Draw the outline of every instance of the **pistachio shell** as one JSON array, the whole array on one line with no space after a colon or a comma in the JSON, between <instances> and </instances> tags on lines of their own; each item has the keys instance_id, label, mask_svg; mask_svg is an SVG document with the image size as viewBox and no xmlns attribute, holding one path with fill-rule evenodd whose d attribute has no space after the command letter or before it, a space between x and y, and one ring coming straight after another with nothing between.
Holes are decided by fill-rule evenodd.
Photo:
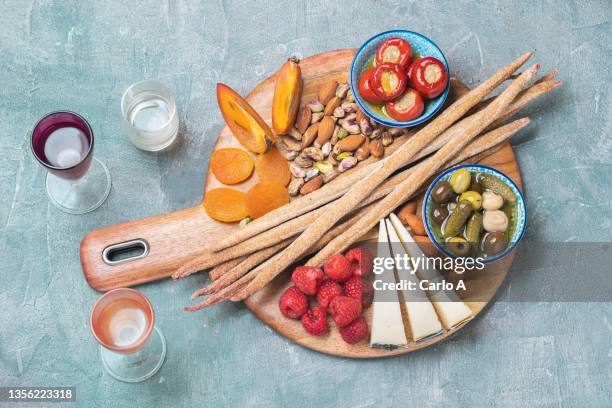
<instances>
[{"instance_id":1,"label":"pistachio shell","mask_svg":"<svg viewBox=\"0 0 612 408\"><path fill-rule=\"evenodd\" d=\"M315 162L315 166L321 173L325 174L333 170L334 168L334 166L330 163L326 161L320 161L316 163Z\"/></svg>"},{"instance_id":2,"label":"pistachio shell","mask_svg":"<svg viewBox=\"0 0 612 408\"><path fill-rule=\"evenodd\" d=\"M357 164L357 159L354 157L347 157L343 159L342 160L338 166L338 171L343 172L353 167Z\"/></svg>"}]
</instances>

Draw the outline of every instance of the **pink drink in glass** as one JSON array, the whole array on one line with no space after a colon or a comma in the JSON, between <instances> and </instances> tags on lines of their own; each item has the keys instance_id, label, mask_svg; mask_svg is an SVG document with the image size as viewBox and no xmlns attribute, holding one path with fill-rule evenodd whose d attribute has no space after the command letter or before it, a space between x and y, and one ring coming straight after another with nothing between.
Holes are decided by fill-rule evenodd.
<instances>
[{"instance_id":1,"label":"pink drink in glass","mask_svg":"<svg viewBox=\"0 0 612 408\"><path fill-rule=\"evenodd\" d=\"M94 305L90 317L90 326L92 334L101 346L100 353L104 368L112 377L125 382L138 382L146 380L156 373L161 367L165 358L166 349L165 340L161 332L155 325L155 316L151 303L143 294L133 289L125 288L118 288L110 291L101 296Z\"/></svg>"}]
</instances>

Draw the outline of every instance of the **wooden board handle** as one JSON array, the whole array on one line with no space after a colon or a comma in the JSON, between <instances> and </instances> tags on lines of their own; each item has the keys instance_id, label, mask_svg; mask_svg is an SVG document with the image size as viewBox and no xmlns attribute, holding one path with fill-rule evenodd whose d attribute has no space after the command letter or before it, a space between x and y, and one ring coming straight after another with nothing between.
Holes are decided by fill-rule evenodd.
<instances>
[{"instance_id":1,"label":"wooden board handle","mask_svg":"<svg viewBox=\"0 0 612 408\"><path fill-rule=\"evenodd\" d=\"M201 206L196 207L99 229L87 234L81 241L80 254L83 271L88 284L96 290L105 291L119 287L126 287L169 277L175 269L203 251L208 245L209 239L215 236L216 229L223 226L209 218ZM113 253L118 253L126 250L125 245L129 247L139 247L147 250L139 256L113 262Z\"/></svg>"}]
</instances>

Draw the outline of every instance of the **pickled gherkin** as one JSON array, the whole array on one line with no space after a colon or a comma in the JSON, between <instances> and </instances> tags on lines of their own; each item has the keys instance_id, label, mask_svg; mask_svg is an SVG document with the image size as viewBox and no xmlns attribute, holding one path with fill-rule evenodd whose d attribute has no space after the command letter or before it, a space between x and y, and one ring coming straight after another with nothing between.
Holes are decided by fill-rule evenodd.
<instances>
[{"instance_id":1,"label":"pickled gherkin","mask_svg":"<svg viewBox=\"0 0 612 408\"><path fill-rule=\"evenodd\" d=\"M498 178L492 175L484 173L480 173L478 177L478 181L483 187L492 191L500 195L506 201L512 203L516 202L516 197L514 193L510 187Z\"/></svg>"},{"instance_id":2,"label":"pickled gherkin","mask_svg":"<svg viewBox=\"0 0 612 408\"><path fill-rule=\"evenodd\" d=\"M477 212L472 215L468 221L466 229L466 233L465 235L468 242L473 245L478 243L480 240L480 236L482 229L483 221L483 217L481 213Z\"/></svg>"},{"instance_id":3,"label":"pickled gherkin","mask_svg":"<svg viewBox=\"0 0 612 408\"><path fill-rule=\"evenodd\" d=\"M466 222L468 218L472 212L472 206L471 202L466 200L461 200L456 207L449 216L443 229L443 234L444 238L453 237L461 233Z\"/></svg>"}]
</instances>

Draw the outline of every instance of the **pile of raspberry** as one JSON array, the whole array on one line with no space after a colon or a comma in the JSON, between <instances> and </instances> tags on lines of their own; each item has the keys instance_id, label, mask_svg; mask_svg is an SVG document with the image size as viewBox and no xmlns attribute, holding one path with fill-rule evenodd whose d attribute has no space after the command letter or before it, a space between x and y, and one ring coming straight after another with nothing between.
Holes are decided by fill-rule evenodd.
<instances>
[{"instance_id":1,"label":"pile of raspberry","mask_svg":"<svg viewBox=\"0 0 612 408\"><path fill-rule=\"evenodd\" d=\"M279 300L279 309L284 316L294 319L300 319L305 330L315 336L320 336L329 332L328 313L338 327L343 340L350 344L355 344L367 338L369 334L369 329L366 321L361 312L372 303L373 295L373 288L371 283L364 279L372 270L373 256L365 247L357 247L347 251L344 255L337 254L328 259L323 265L323 269L309 266L297 266L292 274L292 281L293 285L284 291Z\"/></svg>"}]
</instances>

